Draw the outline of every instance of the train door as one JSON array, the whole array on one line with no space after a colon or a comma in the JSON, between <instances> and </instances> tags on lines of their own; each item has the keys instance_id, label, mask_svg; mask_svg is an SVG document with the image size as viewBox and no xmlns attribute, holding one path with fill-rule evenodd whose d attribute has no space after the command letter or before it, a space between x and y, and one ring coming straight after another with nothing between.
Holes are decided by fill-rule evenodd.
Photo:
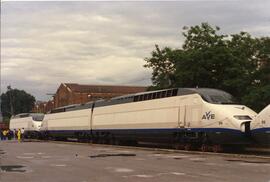
<instances>
[{"instance_id":1,"label":"train door","mask_svg":"<svg viewBox=\"0 0 270 182\"><path fill-rule=\"evenodd\" d=\"M186 113L188 97L184 96L180 98L179 103L179 113L178 118L179 116L178 122L179 128L185 128L186 126Z\"/></svg>"},{"instance_id":2,"label":"train door","mask_svg":"<svg viewBox=\"0 0 270 182\"><path fill-rule=\"evenodd\" d=\"M45 139L48 139L49 133L48 128L49 130L48 125L48 118L50 114L46 114L48 115L43 119L41 126L41 132L42 136L41 137Z\"/></svg>"},{"instance_id":3,"label":"train door","mask_svg":"<svg viewBox=\"0 0 270 182\"><path fill-rule=\"evenodd\" d=\"M89 128L91 136L92 136L93 122L93 115L95 104L95 102L92 104L90 116L90 122L89 120L90 124L89 122Z\"/></svg>"},{"instance_id":4,"label":"train door","mask_svg":"<svg viewBox=\"0 0 270 182\"><path fill-rule=\"evenodd\" d=\"M183 105L179 107L179 122L178 120L179 124L178 122L180 128L185 128L186 124L186 107L187 106Z\"/></svg>"},{"instance_id":5,"label":"train door","mask_svg":"<svg viewBox=\"0 0 270 182\"><path fill-rule=\"evenodd\" d=\"M32 123L32 117L28 117L24 120L27 122L26 126L22 127L25 128L23 129L27 131L28 130L32 130L32 125L33 121Z\"/></svg>"},{"instance_id":6,"label":"train door","mask_svg":"<svg viewBox=\"0 0 270 182\"><path fill-rule=\"evenodd\" d=\"M192 97L194 98L190 98L189 103L185 108L185 126L189 128L197 128L201 127L201 122L202 106L198 98L199 97Z\"/></svg>"},{"instance_id":7,"label":"train door","mask_svg":"<svg viewBox=\"0 0 270 182\"><path fill-rule=\"evenodd\" d=\"M186 126L189 127L197 128L200 127L201 123L200 125L201 119L201 106L199 105L190 105L186 107Z\"/></svg>"}]
</instances>

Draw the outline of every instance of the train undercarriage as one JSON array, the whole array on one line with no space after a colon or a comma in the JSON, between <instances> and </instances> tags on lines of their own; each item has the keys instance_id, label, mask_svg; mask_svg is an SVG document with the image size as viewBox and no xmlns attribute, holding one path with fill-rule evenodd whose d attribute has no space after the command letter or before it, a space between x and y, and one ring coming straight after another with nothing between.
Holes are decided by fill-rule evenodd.
<instances>
[{"instance_id":1,"label":"train undercarriage","mask_svg":"<svg viewBox=\"0 0 270 182\"><path fill-rule=\"evenodd\" d=\"M186 130L177 131L161 130L148 130L97 130L93 131L89 130L73 131L48 131L41 133L39 139L52 140L59 140L63 141L66 140L75 139L79 142L85 142L102 144L119 145L128 145L135 146L141 143L149 143L157 145L159 144L171 148L191 151L192 150L199 150L203 152L222 152L228 150L242 150L245 146L250 144L247 135L240 132L204 132L202 131L194 132Z\"/></svg>"}]
</instances>

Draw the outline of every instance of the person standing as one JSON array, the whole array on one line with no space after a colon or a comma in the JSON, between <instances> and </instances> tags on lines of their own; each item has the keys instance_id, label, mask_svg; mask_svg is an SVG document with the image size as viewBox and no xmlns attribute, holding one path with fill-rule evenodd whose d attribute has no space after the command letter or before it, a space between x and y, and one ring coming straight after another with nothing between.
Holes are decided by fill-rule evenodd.
<instances>
[{"instance_id":1,"label":"person standing","mask_svg":"<svg viewBox=\"0 0 270 182\"><path fill-rule=\"evenodd\" d=\"M1 132L3 132L1 128L0 133L0 139L3 140L3 133Z\"/></svg>"},{"instance_id":2,"label":"person standing","mask_svg":"<svg viewBox=\"0 0 270 182\"><path fill-rule=\"evenodd\" d=\"M22 130L18 129L17 136L18 142L22 141L21 140L21 131Z\"/></svg>"},{"instance_id":3,"label":"person standing","mask_svg":"<svg viewBox=\"0 0 270 182\"><path fill-rule=\"evenodd\" d=\"M3 130L2 135L3 133L3 140L6 140L7 134L7 130Z\"/></svg>"},{"instance_id":4,"label":"person standing","mask_svg":"<svg viewBox=\"0 0 270 182\"><path fill-rule=\"evenodd\" d=\"M14 129L13 134L14 139L15 141L17 137L17 133L16 129Z\"/></svg>"},{"instance_id":5,"label":"person standing","mask_svg":"<svg viewBox=\"0 0 270 182\"><path fill-rule=\"evenodd\" d=\"M23 142L24 138L24 128L22 128L21 131L21 139Z\"/></svg>"},{"instance_id":6,"label":"person standing","mask_svg":"<svg viewBox=\"0 0 270 182\"><path fill-rule=\"evenodd\" d=\"M10 140L11 140L12 136L12 131L13 130L7 129L7 139Z\"/></svg>"}]
</instances>

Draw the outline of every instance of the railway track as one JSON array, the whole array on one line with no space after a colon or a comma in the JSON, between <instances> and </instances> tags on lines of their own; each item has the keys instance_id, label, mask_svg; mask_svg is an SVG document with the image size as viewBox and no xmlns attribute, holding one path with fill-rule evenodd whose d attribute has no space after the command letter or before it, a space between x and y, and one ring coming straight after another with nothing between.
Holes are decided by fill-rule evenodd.
<instances>
[{"instance_id":1,"label":"railway track","mask_svg":"<svg viewBox=\"0 0 270 182\"><path fill-rule=\"evenodd\" d=\"M122 149L143 150L156 152L165 153L178 153L187 154L212 155L237 158L252 158L257 159L255 158L261 159L265 159L270 161L270 149L268 148L247 148L246 150L237 152L230 151L217 153L211 152L204 152L193 150L189 151L183 150L179 150L168 148L148 145L144 144L140 144L137 146L118 145L100 144L96 144L83 142L71 141L66 141L46 140L38 140L28 139L23 142L47 142L65 144L84 145L102 147L109 147L121 149Z\"/></svg>"}]
</instances>

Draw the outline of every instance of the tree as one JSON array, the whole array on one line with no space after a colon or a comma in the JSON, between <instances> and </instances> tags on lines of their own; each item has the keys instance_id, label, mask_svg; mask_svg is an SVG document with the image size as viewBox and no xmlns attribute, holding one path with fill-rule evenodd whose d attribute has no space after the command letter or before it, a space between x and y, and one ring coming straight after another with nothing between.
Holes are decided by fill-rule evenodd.
<instances>
[{"instance_id":1,"label":"tree","mask_svg":"<svg viewBox=\"0 0 270 182\"><path fill-rule=\"evenodd\" d=\"M270 102L270 71L269 67L270 61L270 37L258 38L254 38L249 34L245 32L240 32L239 34L225 35L219 33L220 27L211 27L207 22L200 25L183 28L183 35L185 39L184 43L181 49L174 49L167 47L161 50L156 44L156 50L152 52L152 57L144 59L147 61L145 67L152 68L153 72L152 78L153 84L152 88L156 89L172 87L206 87L222 89L234 95L241 103L246 104L257 110L261 109ZM170 85L163 84L167 79L166 75L170 75L171 81ZM265 99L260 101L258 95Z\"/></svg>"},{"instance_id":2,"label":"tree","mask_svg":"<svg viewBox=\"0 0 270 182\"><path fill-rule=\"evenodd\" d=\"M258 49L261 51L258 51L257 59L255 59L255 64L257 69L254 71L252 80L253 80L252 84L248 87L249 92L244 95L243 98L243 102L253 107L254 109L258 111L260 110L270 103L270 38L268 37L264 37L258 40Z\"/></svg>"},{"instance_id":3,"label":"tree","mask_svg":"<svg viewBox=\"0 0 270 182\"><path fill-rule=\"evenodd\" d=\"M153 69L152 78L153 84L158 87L161 88L166 88L170 87L175 80L174 73L175 75L175 64L174 59L175 61L174 52L171 48L165 47L165 48L161 50L158 45L155 45L156 50L151 52L153 53L151 58L145 58L145 61L148 63L144 65L144 67Z\"/></svg>"},{"instance_id":4,"label":"tree","mask_svg":"<svg viewBox=\"0 0 270 182\"><path fill-rule=\"evenodd\" d=\"M35 101L35 97L27 93L23 90L13 89L9 86L6 93L3 93L1 96L1 108L3 115L4 118L9 118L13 115L15 115L21 113L26 113L31 111L34 105Z\"/></svg>"}]
</instances>

